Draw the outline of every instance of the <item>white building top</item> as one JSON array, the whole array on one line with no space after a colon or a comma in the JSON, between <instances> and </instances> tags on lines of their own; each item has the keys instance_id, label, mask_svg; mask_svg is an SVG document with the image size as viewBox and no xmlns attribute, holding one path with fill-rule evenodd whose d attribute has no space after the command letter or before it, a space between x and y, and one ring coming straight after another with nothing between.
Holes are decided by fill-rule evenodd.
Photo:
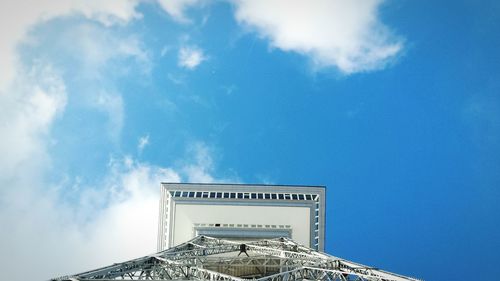
<instances>
[{"instance_id":1,"label":"white building top","mask_svg":"<svg viewBox=\"0 0 500 281\"><path fill-rule=\"evenodd\" d=\"M284 237L290 238L305 246L324 251L325 215L325 186L254 185L250 184L205 184L183 183L162 183L161 188L158 245L158 251L162 251L191 239L199 235L203 235L234 240L251 240Z\"/></svg>"}]
</instances>

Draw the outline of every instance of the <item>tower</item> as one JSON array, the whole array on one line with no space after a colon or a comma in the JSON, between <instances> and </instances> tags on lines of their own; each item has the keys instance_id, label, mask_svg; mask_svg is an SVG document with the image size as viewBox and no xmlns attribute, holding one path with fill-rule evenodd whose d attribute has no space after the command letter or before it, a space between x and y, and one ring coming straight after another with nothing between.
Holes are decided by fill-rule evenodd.
<instances>
[{"instance_id":1,"label":"tower","mask_svg":"<svg viewBox=\"0 0 500 281\"><path fill-rule=\"evenodd\" d=\"M319 186L249 185L243 184L195 184L163 183L161 187L158 238L158 252L151 255L74 275L56 278L51 280L210 280L239 281L250 280L267 281L290 280L337 280L341 281L360 280L397 281L415 281L416 279L385 271L346 260L324 253L325 229L325 187Z\"/></svg>"}]
</instances>

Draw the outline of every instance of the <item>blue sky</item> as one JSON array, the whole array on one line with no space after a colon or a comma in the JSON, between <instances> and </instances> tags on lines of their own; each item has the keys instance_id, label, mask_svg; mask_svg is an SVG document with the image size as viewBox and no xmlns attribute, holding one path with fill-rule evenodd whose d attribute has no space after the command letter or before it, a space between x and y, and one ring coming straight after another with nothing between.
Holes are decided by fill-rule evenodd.
<instances>
[{"instance_id":1,"label":"blue sky","mask_svg":"<svg viewBox=\"0 0 500 281\"><path fill-rule=\"evenodd\" d=\"M384 269L428 280L486 280L500 273L494 261L500 260L499 192L500 182L500 41L500 5L494 1L326 1L205 1L201 0L61 1L44 0L33 4L26 1L3 1L0 5L0 232L0 262L3 274L11 280L41 279L78 272L154 252L159 181L298 184L327 186L327 253ZM31 268L20 277L18 269Z\"/></svg>"}]
</instances>

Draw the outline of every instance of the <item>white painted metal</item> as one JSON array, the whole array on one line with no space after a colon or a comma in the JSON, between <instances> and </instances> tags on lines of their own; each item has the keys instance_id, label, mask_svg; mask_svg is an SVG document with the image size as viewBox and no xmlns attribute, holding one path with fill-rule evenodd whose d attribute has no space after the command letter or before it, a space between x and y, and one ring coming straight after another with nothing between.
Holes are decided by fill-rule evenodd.
<instances>
[{"instance_id":1,"label":"white painted metal","mask_svg":"<svg viewBox=\"0 0 500 281\"><path fill-rule=\"evenodd\" d=\"M203 236L199 236L187 242L158 253L137 259L74 275L51 279L60 281L79 280L206 280L236 281L253 280L263 281L300 280L323 280L336 281L364 280L375 281L416 281L416 279L380 270L328 255L298 244L288 238L281 238L242 243ZM243 248L245 253L241 254Z\"/></svg>"},{"instance_id":2,"label":"white painted metal","mask_svg":"<svg viewBox=\"0 0 500 281\"><path fill-rule=\"evenodd\" d=\"M158 253L79 274L52 279L66 281L101 280L187 280L242 281L250 280L263 281L325 280L332 281L416 281L416 279L392 273L349 261L323 253L325 221L325 187L261 185L207 184L173 184L162 184L160 206ZM263 237L268 239L248 241L252 237ZM210 233L218 237L202 235Z\"/></svg>"},{"instance_id":3,"label":"white painted metal","mask_svg":"<svg viewBox=\"0 0 500 281\"><path fill-rule=\"evenodd\" d=\"M235 184L193 184L163 183L161 189L158 247L159 252L194 237L198 234L196 225L204 224L212 227L208 234L222 238L229 238L236 235L241 239L255 239L255 229L259 228L262 230L260 238L271 238L285 236L282 231L270 231L274 229L279 230L278 225L287 225L290 229L289 234L291 238L300 243L319 250L324 250L325 200L325 188L321 186L248 185ZM230 230L231 236L224 236L224 230ZM216 227L221 227L217 232ZM221 228L224 224L227 228Z\"/></svg>"}]
</instances>

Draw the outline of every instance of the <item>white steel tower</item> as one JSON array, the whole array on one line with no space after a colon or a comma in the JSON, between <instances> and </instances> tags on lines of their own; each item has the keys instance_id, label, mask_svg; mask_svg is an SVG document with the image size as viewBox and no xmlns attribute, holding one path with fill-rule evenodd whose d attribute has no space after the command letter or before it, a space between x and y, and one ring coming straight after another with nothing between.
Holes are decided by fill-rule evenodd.
<instances>
[{"instance_id":1,"label":"white steel tower","mask_svg":"<svg viewBox=\"0 0 500 281\"><path fill-rule=\"evenodd\" d=\"M183 280L222 280L233 281L256 280L260 281L289 280L333 280L349 281L353 280L410 281L416 279L392 273L349 261L324 253L325 227L325 186L246 185L238 184L193 184L163 183L161 189L158 240L158 252L151 255L78 274L56 278L52 280Z\"/></svg>"}]
</instances>

